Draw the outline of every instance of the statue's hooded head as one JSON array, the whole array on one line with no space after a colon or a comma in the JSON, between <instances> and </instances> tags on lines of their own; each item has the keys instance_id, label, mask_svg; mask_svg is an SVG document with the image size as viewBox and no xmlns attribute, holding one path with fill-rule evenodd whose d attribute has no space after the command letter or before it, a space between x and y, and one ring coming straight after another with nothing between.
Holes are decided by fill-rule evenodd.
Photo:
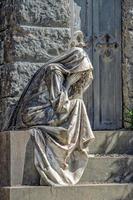
<instances>
[{"instance_id":1,"label":"statue's hooded head","mask_svg":"<svg viewBox=\"0 0 133 200\"><path fill-rule=\"evenodd\" d=\"M76 31L73 35L72 39L70 41L69 46L69 50L67 51L50 62L51 63L59 63L64 65L61 67L65 68L63 69L70 73L82 72L93 68L91 64L87 54L86 53L83 49L86 46L84 40L84 36L82 31Z\"/></svg>"}]
</instances>

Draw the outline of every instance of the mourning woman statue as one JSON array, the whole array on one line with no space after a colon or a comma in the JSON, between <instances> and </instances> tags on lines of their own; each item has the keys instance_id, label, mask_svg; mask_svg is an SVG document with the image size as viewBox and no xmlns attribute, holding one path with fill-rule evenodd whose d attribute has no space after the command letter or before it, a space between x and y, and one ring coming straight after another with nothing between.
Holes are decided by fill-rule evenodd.
<instances>
[{"instance_id":1,"label":"mourning woman statue","mask_svg":"<svg viewBox=\"0 0 133 200\"><path fill-rule=\"evenodd\" d=\"M71 42L71 48L62 55L57 57L40 68L31 79L24 91L12 115L8 125L8 130L25 130L29 129L31 130L35 151L35 165L37 170L40 175L40 185L69 185L76 184L80 179L87 164L89 152L88 144L95 138L93 134L82 97L83 92L89 87L93 79L92 72L93 68L89 59L83 48L84 45L83 40L83 35L81 31L79 31L74 34L73 40Z\"/></svg>"}]
</instances>

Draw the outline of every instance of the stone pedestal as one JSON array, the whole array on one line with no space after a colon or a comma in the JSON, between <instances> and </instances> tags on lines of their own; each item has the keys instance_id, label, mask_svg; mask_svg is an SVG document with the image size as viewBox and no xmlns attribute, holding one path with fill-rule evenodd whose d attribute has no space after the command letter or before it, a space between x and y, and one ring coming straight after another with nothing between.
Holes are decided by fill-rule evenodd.
<instances>
[{"instance_id":1,"label":"stone pedestal","mask_svg":"<svg viewBox=\"0 0 133 200\"><path fill-rule=\"evenodd\" d=\"M4 132L0 133L0 182L0 186L5 186L26 185L39 185L39 176L34 166L34 153L32 141L30 135L30 131L21 131L17 132Z\"/></svg>"}]
</instances>

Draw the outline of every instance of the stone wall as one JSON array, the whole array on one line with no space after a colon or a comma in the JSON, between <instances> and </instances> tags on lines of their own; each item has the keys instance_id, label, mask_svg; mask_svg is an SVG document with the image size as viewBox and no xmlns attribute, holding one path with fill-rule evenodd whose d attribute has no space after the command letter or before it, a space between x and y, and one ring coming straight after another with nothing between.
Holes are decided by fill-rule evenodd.
<instances>
[{"instance_id":1,"label":"stone wall","mask_svg":"<svg viewBox=\"0 0 133 200\"><path fill-rule=\"evenodd\" d=\"M123 42L122 40L123 46L122 45L123 55L123 99L124 117L124 122L126 119L125 114L127 111L126 107L130 108L128 109L133 109L133 1L131 0L123 0L122 9L122 26ZM124 124L126 128L127 127L130 125L125 122Z\"/></svg>"},{"instance_id":2,"label":"stone wall","mask_svg":"<svg viewBox=\"0 0 133 200\"><path fill-rule=\"evenodd\" d=\"M4 0L0 1L0 130L2 126L4 121L10 116L7 114L8 108L13 108L21 95L24 88L35 71L40 67L47 61L53 57L61 53L68 48L68 45L70 37L70 11L69 0Z\"/></svg>"}]
</instances>

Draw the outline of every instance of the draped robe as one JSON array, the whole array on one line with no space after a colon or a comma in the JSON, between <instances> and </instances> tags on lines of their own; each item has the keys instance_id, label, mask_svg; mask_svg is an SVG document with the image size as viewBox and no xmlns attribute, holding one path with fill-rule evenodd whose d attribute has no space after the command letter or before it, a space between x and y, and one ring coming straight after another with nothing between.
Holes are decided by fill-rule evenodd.
<instances>
[{"instance_id":1,"label":"draped robe","mask_svg":"<svg viewBox=\"0 0 133 200\"><path fill-rule=\"evenodd\" d=\"M95 138L93 134L82 97L83 92L89 87L93 79L92 72L93 68L87 55L83 49L75 47L69 50L62 55L47 63L36 72L25 89L10 119L7 129L12 130L31 129L35 152L35 165L40 175L40 185L67 185L76 184L80 179L87 164L88 158L89 148L88 146L89 142Z\"/></svg>"}]
</instances>

